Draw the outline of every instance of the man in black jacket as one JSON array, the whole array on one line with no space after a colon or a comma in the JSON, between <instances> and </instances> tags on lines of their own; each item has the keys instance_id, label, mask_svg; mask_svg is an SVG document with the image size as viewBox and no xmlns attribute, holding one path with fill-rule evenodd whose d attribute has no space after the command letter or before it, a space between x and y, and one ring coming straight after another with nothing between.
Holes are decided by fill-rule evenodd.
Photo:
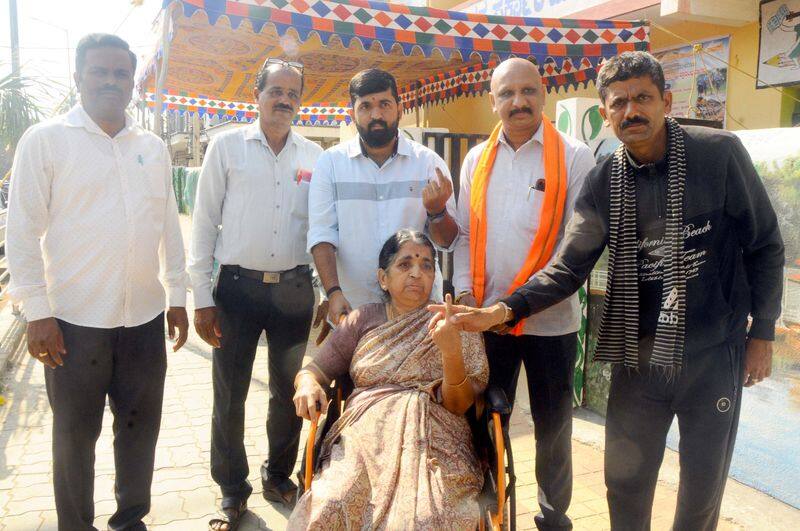
<instances>
[{"instance_id":1,"label":"man in black jacket","mask_svg":"<svg viewBox=\"0 0 800 531\"><path fill-rule=\"evenodd\" d=\"M606 61L597 79L604 119L624 145L588 174L557 258L525 285L490 308L480 309L461 307L455 318L467 331L506 327L565 298L584 283L607 244L609 249L609 276L595 359L613 364L606 424L605 474L612 529L649 530L654 493L668 430L676 414L679 422L681 476L673 530L715 530L738 424L742 386L752 386L770 375L775 323L780 311L784 249L775 213L743 144L731 133L698 127L682 127L669 117L671 94L666 91L661 65L646 52L630 52Z\"/></svg>"}]
</instances>

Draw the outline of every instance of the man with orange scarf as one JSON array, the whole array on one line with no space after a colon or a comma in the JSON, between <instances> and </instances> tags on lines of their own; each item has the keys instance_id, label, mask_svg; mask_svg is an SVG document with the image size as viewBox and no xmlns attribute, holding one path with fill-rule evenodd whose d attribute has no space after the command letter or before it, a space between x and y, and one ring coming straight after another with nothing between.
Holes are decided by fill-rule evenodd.
<instances>
[{"instance_id":1,"label":"man with orange scarf","mask_svg":"<svg viewBox=\"0 0 800 531\"><path fill-rule=\"evenodd\" d=\"M526 282L534 273L548 264L559 245L576 196L587 173L596 164L589 148L580 142L560 134L541 112L546 98L537 66L523 59L510 59L498 65L492 76L490 97L494 111L501 119L488 140L472 149L462 165L457 213L460 235L455 251L454 284L459 304L486 306L493 304ZM577 348L577 332L580 326L580 308L576 294L549 309L520 323L512 329L486 332L485 337L491 383L502 387L513 404L521 363L525 365L536 438L536 472L541 512L535 518L538 529L569 529L573 526L566 514L572 491L571 443L573 370Z\"/></svg>"}]
</instances>

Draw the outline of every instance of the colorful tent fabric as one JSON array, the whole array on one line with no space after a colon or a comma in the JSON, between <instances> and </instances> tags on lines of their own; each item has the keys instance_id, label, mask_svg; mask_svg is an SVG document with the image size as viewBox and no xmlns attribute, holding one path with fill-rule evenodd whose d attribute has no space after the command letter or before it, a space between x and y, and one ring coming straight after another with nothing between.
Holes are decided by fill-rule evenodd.
<instances>
[{"instance_id":1,"label":"colorful tent fabric","mask_svg":"<svg viewBox=\"0 0 800 531\"><path fill-rule=\"evenodd\" d=\"M255 75L266 57L278 57L304 63L306 76L305 97L307 112L297 119L305 124L334 125L347 120L348 83L353 74L365 68L376 67L393 72L402 88L403 105L407 110L460 96L481 94L488 89L488 80L496 62L511 56L532 58L539 66L548 90L585 84L595 78L598 65L603 60L624 51L648 49L650 29L646 22L573 20L490 16L361 0L164 0L164 8L170 19L168 66L164 89L166 109L174 111L220 114L248 122L256 116L252 103ZM157 70L163 51L163 42L139 82L141 92L153 106Z\"/></svg>"}]
</instances>

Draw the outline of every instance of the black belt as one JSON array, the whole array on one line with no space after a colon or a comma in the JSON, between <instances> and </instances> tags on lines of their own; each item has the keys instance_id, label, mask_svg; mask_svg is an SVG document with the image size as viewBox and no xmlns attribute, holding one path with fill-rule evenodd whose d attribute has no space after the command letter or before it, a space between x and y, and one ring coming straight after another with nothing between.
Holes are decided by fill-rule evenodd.
<instances>
[{"instance_id":1,"label":"black belt","mask_svg":"<svg viewBox=\"0 0 800 531\"><path fill-rule=\"evenodd\" d=\"M289 270L278 272L267 272L249 269L236 265L222 265L222 270L232 273L235 276L240 276L255 279L267 284L278 283L284 280L291 280L306 275L310 273L310 269L308 265L301 265Z\"/></svg>"}]
</instances>

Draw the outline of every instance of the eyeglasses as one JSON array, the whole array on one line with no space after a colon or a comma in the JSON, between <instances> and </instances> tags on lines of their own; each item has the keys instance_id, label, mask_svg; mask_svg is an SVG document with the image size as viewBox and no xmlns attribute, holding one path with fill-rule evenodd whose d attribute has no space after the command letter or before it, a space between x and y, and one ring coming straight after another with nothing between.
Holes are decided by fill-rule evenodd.
<instances>
[{"instance_id":1,"label":"eyeglasses","mask_svg":"<svg viewBox=\"0 0 800 531\"><path fill-rule=\"evenodd\" d=\"M264 70L267 66L271 64L275 64L297 69L298 69L302 76L304 69L304 65L299 62L288 61L278 58L273 58L271 57L266 59L262 65L261 70Z\"/></svg>"}]
</instances>

